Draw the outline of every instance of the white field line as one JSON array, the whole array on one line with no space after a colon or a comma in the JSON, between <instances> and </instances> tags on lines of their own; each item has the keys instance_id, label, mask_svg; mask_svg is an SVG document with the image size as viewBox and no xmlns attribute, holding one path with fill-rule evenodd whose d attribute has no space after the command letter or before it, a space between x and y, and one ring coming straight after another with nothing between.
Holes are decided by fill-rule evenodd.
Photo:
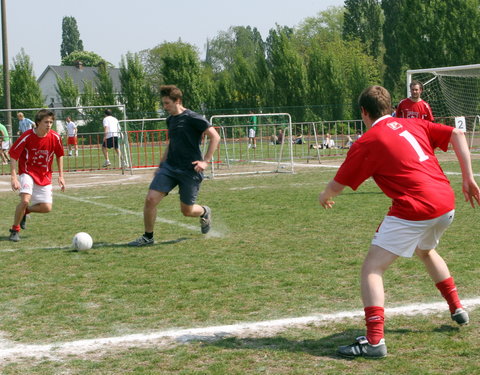
<instances>
[{"instance_id":1,"label":"white field line","mask_svg":"<svg viewBox=\"0 0 480 375\"><path fill-rule=\"evenodd\" d=\"M20 357L51 358L73 355L80 355L92 352L105 351L117 348L154 346L159 347L175 343L185 343L198 340L212 341L227 337L267 337L288 328L301 327L328 322L338 322L345 319L362 318L364 314L363 310L353 310L334 313L256 322L185 329L172 329L147 333L133 334L122 336L80 340L47 344L17 344L4 339L0 341L0 360L14 360ZM439 302L420 304L414 304L390 308L386 308L386 314L390 316L401 315L407 316L424 315L449 312L445 301ZM461 301L466 309L471 309L480 305L480 297Z\"/></svg>"},{"instance_id":2,"label":"white field line","mask_svg":"<svg viewBox=\"0 0 480 375\"><path fill-rule=\"evenodd\" d=\"M124 214L137 216L139 217L143 217L143 213L129 210L125 209L112 205L89 200L88 199L71 196L64 194L58 194L54 197L60 197L85 203L105 208L109 210L119 212ZM173 220L162 218L157 216L156 221L157 222L173 225L188 229L194 231L199 232L199 226L195 226L183 223L178 222ZM208 233L208 237L223 237L222 233L212 230Z\"/></svg>"}]
</instances>

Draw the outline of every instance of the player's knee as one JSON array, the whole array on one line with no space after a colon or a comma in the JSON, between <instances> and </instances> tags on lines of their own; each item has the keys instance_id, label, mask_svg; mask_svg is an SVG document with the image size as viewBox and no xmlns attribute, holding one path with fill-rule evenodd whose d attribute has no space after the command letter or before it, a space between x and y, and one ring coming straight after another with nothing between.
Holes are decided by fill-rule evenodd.
<instances>
[{"instance_id":1,"label":"player's knee","mask_svg":"<svg viewBox=\"0 0 480 375\"><path fill-rule=\"evenodd\" d=\"M193 212L193 206L186 206L182 205L181 210L182 214L187 217L188 217L192 216Z\"/></svg>"}]
</instances>

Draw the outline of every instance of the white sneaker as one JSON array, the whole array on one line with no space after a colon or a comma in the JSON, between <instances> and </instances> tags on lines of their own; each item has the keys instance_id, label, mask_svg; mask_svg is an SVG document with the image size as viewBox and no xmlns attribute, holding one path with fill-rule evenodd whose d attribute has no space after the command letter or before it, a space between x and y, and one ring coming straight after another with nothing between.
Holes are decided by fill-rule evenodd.
<instances>
[{"instance_id":1,"label":"white sneaker","mask_svg":"<svg viewBox=\"0 0 480 375\"><path fill-rule=\"evenodd\" d=\"M103 167L106 167L111 165L111 162L108 160L106 160L103 165Z\"/></svg>"}]
</instances>

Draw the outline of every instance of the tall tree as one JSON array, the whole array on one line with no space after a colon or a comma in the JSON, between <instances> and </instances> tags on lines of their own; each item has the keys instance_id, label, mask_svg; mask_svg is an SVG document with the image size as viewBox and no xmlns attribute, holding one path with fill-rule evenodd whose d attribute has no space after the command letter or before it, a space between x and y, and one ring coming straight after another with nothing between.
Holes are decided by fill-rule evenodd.
<instances>
[{"instance_id":1,"label":"tall tree","mask_svg":"<svg viewBox=\"0 0 480 375\"><path fill-rule=\"evenodd\" d=\"M382 10L379 0L345 0L345 10L343 28L343 36L345 40L359 39L364 44L366 53L378 59L381 53L382 39Z\"/></svg>"},{"instance_id":2,"label":"tall tree","mask_svg":"<svg viewBox=\"0 0 480 375\"><path fill-rule=\"evenodd\" d=\"M57 82L56 90L61 100L63 107L74 107L78 106L80 97L79 88L74 82L71 76L65 74L64 78L58 77ZM78 111L69 109L71 110L65 110L63 114L64 117L69 116L73 119L76 119Z\"/></svg>"},{"instance_id":3,"label":"tall tree","mask_svg":"<svg viewBox=\"0 0 480 375\"><path fill-rule=\"evenodd\" d=\"M75 51L83 51L83 43L80 38L80 34L78 29L77 22L75 18L70 16L65 16L62 21L62 33L61 56L62 59L70 54Z\"/></svg>"},{"instance_id":4,"label":"tall tree","mask_svg":"<svg viewBox=\"0 0 480 375\"><path fill-rule=\"evenodd\" d=\"M122 89L122 100L126 107L128 117L133 118L137 118L152 117L156 112L156 103L155 96L147 80L145 71L138 54L127 53L127 55L122 58L120 65L120 78Z\"/></svg>"},{"instance_id":5,"label":"tall tree","mask_svg":"<svg viewBox=\"0 0 480 375\"><path fill-rule=\"evenodd\" d=\"M27 56L22 48L20 53L16 55L13 60L12 70L10 75L11 81L11 100L12 108L38 108L44 106L44 98L33 71L33 66L28 55ZM27 115L32 116L33 112Z\"/></svg>"},{"instance_id":6,"label":"tall tree","mask_svg":"<svg viewBox=\"0 0 480 375\"><path fill-rule=\"evenodd\" d=\"M168 84L174 84L182 90L184 104L193 110L201 110L204 96L201 85L201 65L198 52L194 46L179 41L172 43L164 43L163 47L161 71L163 79L163 83Z\"/></svg>"}]
</instances>

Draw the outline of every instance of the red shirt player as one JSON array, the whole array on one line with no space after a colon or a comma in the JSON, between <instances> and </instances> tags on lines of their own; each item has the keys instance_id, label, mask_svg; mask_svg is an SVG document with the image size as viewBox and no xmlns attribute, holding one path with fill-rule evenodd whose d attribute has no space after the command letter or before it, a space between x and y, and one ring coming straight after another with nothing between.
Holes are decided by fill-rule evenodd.
<instances>
[{"instance_id":1,"label":"red shirt player","mask_svg":"<svg viewBox=\"0 0 480 375\"><path fill-rule=\"evenodd\" d=\"M434 117L430 106L427 102L420 98L423 91L423 84L420 82L415 80L411 82L410 87L411 94L410 98L403 99L398 105L397 107L395 116L401 118L418 118L434 122Z\"/></svg>"},{"instance_id":2,"label":"red shirt player","mask_svg":"<svg viewBox=\"0 0 480 375\"><path fill-rule=\"evenodd\" d=\"M55 117L53 112L47 109L38 111L35 117L36 127L23 133L13 145L10 151L11 161L11 180L12 190L20 192L20 202L16 208L13 225L10 231L10 240L16 242L20 240L19 233L21 229L25 229L26 215L31 212L42 213L49 213L52 208L52 165L54 156L56 157L59 173L58 182L63 192L65 185L63 174L63 157L64 153L61 138L55 131L51 130Z\"/></svg>"},{"instance_id":3,"label":"red shirt player","mask_svg":"<svg viewBox=\"0 0 480 375\"><path fill-rule=\"evenodd\" d=\"M453 220L454 212L454 193L437 160L434 151L437 147L446 151L450 142L457 156L462 172L464 197L474 207L474 202L480 203L480 190L473 177L469 149L463 132L447 126L418 119L407 119L391 117L391 98L387 90L380 86L371 86L362 92L359 98L362 117L368 131L352 145L344 162L333 179L319 197L320 204L325 208L331 208L335 202L331 200L347 186L355 190L367 178L372 177L383 192L392 199L392 206L375 234L369 251L363 264L361 276L361 288L367 329L366 336L359 337L354 344L339 347L338 351L340 355L351 357L361 356L373 358L385 357L387 353L384 337L384 302L383 273L397 257L410 257L415 253L424 264L437 287L448 303L452 319L461 325L468 323L469 317L459 299L454 281L445 262L435 250L442 234Z\"/></svg>"}]
</instances>

